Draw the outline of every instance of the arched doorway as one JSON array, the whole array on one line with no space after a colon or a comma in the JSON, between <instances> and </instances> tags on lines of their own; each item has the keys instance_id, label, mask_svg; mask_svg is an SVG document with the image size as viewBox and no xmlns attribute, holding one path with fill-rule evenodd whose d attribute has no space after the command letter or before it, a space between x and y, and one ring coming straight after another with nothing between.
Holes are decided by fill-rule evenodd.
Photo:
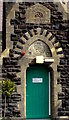
<instances>
[{"instance_id":1,"label":"arched doorway","mask_svg":"<svg viewBox=\"0 0 69 120\"><path fill-rule=\"evenodd\" d=\"M26 119L49 119L50 117L50 83L49 70L48 66L46 66L42 64L36 64L34 65L33 65L28 68L27 67L26 76Z\"/></svg>"},{"instance_id":2,"label":"arched doorway","mask_svg":"<svg viewBox=\"0 0 69 120\"><path fill-rule=\"evenodd\" d=\"M60 57L64 57L63 56L62 48L59 46L59 42L56 42L56 40L54 36L53 36L51 32L47 34L47 30L44 30L42 34L40 34L41 32L41 28L37 28L37 34L35 34L33 30L30 30L32 34L32 37L30 36L28 32L26 32L25 37L23 35L19 40L19 41L16 46L15 50L15 54L14 56L18 58L19 61L18 62L21 67L21 73L20 71L19 76L21 76L21 85L18 89L18 90L21 94L22 96L22 100L20 104L21 113L24 118L26 118L26 71L29 66L30 63L35 64L33 63L38 63L34 60L36 60L37 56L42 56L43 60L41 60L41 58L37 61L39 62L38 64L42 61L44 65L46 64L50 66L53 71L52 80L53 81L52 86L52 93L53 99L52 97L51 103L53 107L52 108L52 116L56 116L57 114L58 113L53 111L57 111L58 106L59 105L62 103L60 102L59 104L58 98L58 92L60 88L61 90L61 87L57 86L56 80L57 82L57 76L58 78L60 74L57 71L57 65L59 65L60 59ZM53 58L54 62L52 60ZM23 88L23 92L22 90ZM57 107L55 107L56 105ZM24 53L26 54L23 54Z\"/></svg>"}]
</instances>

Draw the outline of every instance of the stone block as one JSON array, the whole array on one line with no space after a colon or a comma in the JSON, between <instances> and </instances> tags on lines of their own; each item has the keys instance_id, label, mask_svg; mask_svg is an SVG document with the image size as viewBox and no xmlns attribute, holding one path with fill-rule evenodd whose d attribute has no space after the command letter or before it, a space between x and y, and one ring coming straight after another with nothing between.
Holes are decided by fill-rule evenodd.
<instances>
[{"instance_id":1,"label":"stone block","mask_svg":"<svg viewBox=\"0 0 69 120\"><path fill-rule=\"evenodd\" d=\"M58 111L58 116L65 116L67 114L63 111L59 112Z\"/></svg>"},{"instance_id":2,"label":"stone block","mask_svg":"<svg viewBox=\"0 0 69 120\"><path fill-rule=\"evenodd\" d=\"M57 68L58 73L59 71L63 71L64 67L64 65L58 65Z\"/></svg>"},{"instance_id":3,"label":"stone block","mask_svg":"<svg viewBox=\"0 0 69 120\"><path fill-rule=\"evenodd\" d=\"M69 99L67 102L67 99L65 103L67 105L65 106L69 106Z\"/></svg>"},{"instance_id":4,"label":"stone block","mask_svg":"<svg viewBox=\"0 0 69 120\"><path fill-rule=\"evenodd\" d=\"M61 107L62 108L58 108L58 111L65 111L65 108Z\"/></svg>"},{"instance_id":5,"label":"stone block","mask_svg":"<svg viewBox=\"0 0 69 120\"><path fill-rule=\"evenodd\" d=\"M63 93L58 93L58 99L60 100L61 98L61 100L65 99L65 94Z\"/></svg>"},{"instance_id":6,"label":"stone block","mask_svg":"<svg viewBox=\"0 0 69 120\"><path fill-rule=\"evenodd\" d=\"M66 65L67 64L67 60L65 59L60 59L60 65Z\"/></svg>"},{"instance_id":7,"label":"stone block","mask_svg":"<svg viewBox=\"0 0 69 120\"><path fill-rule=\"evenodd\" d=\"M8 78L12 78L16 77L16 72L8 72L7 75Z\"/></svg>"},{"instance_id":8,"label":"stone block","mask_svg":"<svg viewBox=\"0 0 69 120\"><path fill-rule=\"evenodd\" d=\"M17 20L20 16L20 12L19 11L15 11L15 16Z\"/></svg>"},{"instance_id":9,"label":"stone block","mask_svg":"<svg viewBox=\"0 0 69 120\"><path fill-rule=\"evenodd\" d=\"M16 34L18 34L22 32L22 30L20 29L15 29L14 32Z\"/></svg>"},{"instance_id":10,"label":"stone block","mask_svg":"<svg viewBox=\"0 0 69 120\"><path fill-rule=\"evenodd\" d=\"M18 36L15 34L11 34L11 41L18 41Z\"/></svg>"}]
</instances>

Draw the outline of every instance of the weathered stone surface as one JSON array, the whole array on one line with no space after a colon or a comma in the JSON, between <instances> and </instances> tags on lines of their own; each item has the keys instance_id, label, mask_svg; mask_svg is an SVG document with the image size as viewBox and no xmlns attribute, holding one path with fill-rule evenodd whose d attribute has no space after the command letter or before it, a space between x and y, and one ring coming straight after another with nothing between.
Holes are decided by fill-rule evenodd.
<instances>
[{"instance_id":1,"label":"weathered stone surface","mask_svg":"<svg viewBox=\"0 0 69 120\"><path fill-rule=\"evenodd\" d=\"M43 24L50 23L50 10L46 7L38 3L34 5L26 10L26 23L32 23L41 24L39 23ZM32 13L32 17L31 15Z\"/></svg>"},{"instance_id":2,"label":"weathered stone surface","mask_svg":"<svg viewBox=\"0 0 69 120\"><path fill-rule=\"evenodd\" d=\"M55 109L56 106L58 106L56 113L53 111L55 114L54 116L64 116L69 115L69 108L67 108L67 106L69 107L69 95L68 97L69 89L68 91L69 83L69 51L68 53L69 46L68 41L69 35L66 34L68 34L69 24L68 26L68 21L63 21L63 15L61 11L58 11L58 6L56 4L44 2L38 3L37 4L40 4L42 6L47 7L50 11L51 12L50 15L51 16L50 21L52 23L48 24L40 23L41 21L40 20L34 23L25 23L27 22L26 20L27 16L26 15L26 11L31 7L37 3L33 2L25 2L23 3L18 3L19 5L19 10L15 9L17 10L14 11L15 13L13 17L10 21L11 25L14 25L14 32L13 34L11 30L10 42L11 41L13 41L13 47L9 52L9 58L4 58L3 67L3 77L7 77L11 79L14 83L15 81L16 86L18 86L17 88L24 82L22 79L22 82L20 76L18 76L21 70L21 66L18 63L18 57L14 57L15 53L18 55L20 55L20 58L22 58L22 53L18 51L15 51L14 53L14 49L15 49L18 42L20 42L23 46L25 43L25 42L29 40L29 37L30 36L31 37L33 37L33 35L38 35L37 27L38 28L42 28L40 34L41 35L43 34L43 30L45 29L48 30L46 34L44 33L45 37L46 35L46 38L49 33L50 32L54 35L48 39L50 40L48 41L52 41L53 45L57 42L58 42L61 44L55 48L57 49L61 47L60 46L62 47L63 51L58 52L57 55L58 57L58 54L64 54L64 58L63 59L61 58L57 67L57 72L60 72L60 78L58 79L54 80L55 85L56 87L56 83L55 81L57 80L57 83L61 85L61 93L58 94L56 90L56 92L58 95L58 101L62 100L61 108L57 105L57 102L54 108ZM23 100L21 103L21 98L17 97L17 95L13 95L12 97L13 98L9 100L7 113L6 116L10 116L19 117L22 115L20 114L24 114L23 108L20 107L20 111L17 107L17 103L20 99L20 104L25 102ZM43 15L38 13L36 16L37 18L37 15L41 17ZM56 39L54 42L52 37L55 36ZM20 47L18 43L18 48L23 49L21 45ZM24 39L25 40L20 39L23 35ZM25 34L27 31L29 34L30 35L28 36L28 34ZM33 28L33 32L29 32L32 30ZM53 101L55 101L56 98L55 97ZM17 89L16 92L19 90L21 89ZM9 21L10 17L7 20L8 21ZM23 95L24 92L20 94ZM9 22L7 24L8 27ZM26 59L25 63L27 61ZM10 110L10 115L9 113ZM58 115L56 115L57 114L58 112ZM46 15L45 17L47 17ZM54 87L53 89L55 89ZM32 20L32 17L31 18ZM8 28L9 30L9 27ZM7 38L8 40L8 37ZM54 92L55 94L55 91Z\"/></svg>"}]
</instances>

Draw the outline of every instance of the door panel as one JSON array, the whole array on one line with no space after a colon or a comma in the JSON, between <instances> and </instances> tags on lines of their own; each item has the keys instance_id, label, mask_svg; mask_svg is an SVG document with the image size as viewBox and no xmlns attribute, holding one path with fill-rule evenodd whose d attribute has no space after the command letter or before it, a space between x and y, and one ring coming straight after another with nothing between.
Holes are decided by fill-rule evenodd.
<instances>
[{"instance_id":1,"label":"door panel","mask_svg":"<svg viewBox=\"0 0 69 120\"><path fill-rule=\"evenodd\" d=\"M31 119L36 118L34 119L43 118L49 118L49 72L47 68L41 65L42 66L32 66L27 69L26 84L26 118L30 118Z\"/></svg>"}]
</instances>

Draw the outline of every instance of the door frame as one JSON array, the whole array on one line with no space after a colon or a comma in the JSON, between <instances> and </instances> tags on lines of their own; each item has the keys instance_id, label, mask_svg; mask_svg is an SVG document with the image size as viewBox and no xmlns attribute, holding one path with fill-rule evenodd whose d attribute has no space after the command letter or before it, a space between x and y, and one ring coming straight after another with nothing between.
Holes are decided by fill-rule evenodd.
<instances>
[{"instance_id":1,"label":"door frame","mask_svg":"<svg viewBox=\"0 0 69 120\"><path fill-rule=\"evenodd\" d=\"M51 85L50 74L50 70L49 72L49 114L51 117Z\"/></svg>"}]
</instances>

